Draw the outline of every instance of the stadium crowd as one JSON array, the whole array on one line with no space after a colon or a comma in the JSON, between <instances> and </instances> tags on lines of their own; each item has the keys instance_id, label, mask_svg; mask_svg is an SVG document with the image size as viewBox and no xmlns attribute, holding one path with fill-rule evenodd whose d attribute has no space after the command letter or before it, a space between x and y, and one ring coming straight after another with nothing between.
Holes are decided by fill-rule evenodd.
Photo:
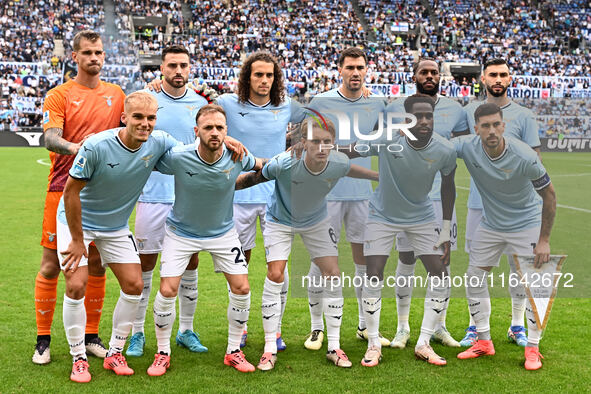
<instances>
[{"instance_id":1,"label":"stadium crowd","mask_svg":"<svg viewBox=\"0 0 591 394\"><path fill-rule=\"evenodd\" d=\"M254 0L217 0L189 2L192 19L183 20L181 0L136 0L128 2L117 2L115 25L119 32L118 37L104 37L108 65L138 65L138 54L157 53L171 41L185 45L189 49L194 67L238 68L246 54L265 48L279 58L282 68L290 70L317 70L315 77L288 77L287 94L305 99L338 85L336 58L340 50L352 44L364 45L368 54L367 84L402 84L401 91L411 82L411 66L417 55L433 56L442 61L483 61L492 56L506 56L515 75L586 76L591 73L591 58L585 44L591 37L591 18L588 1L580 0L532 3L513 0L496 3L467 0L431 0L428 8L418 1L360 0L359 5L370 30L366 32L349 1L326 2L273 0L262 2ZM101 2L86 0L46 1L40 2L18 1L0 11L0 61L40 62L39 75L57 75L69 57L71 41L75 32L88 27L104 34L104 10ZM131 72L123 66L105 69L107 80L120 84L126 92L136 90L158 75L158 71ZM54 77L48 85L26 86L14 76L20 72L3 72L3 84L13 94L40 97L57 82ZM131 36L131 15L152 16L168 16L173 31L157 28ZM203 75L195 75L199 82L207 80L219 92L229 92L235 87L235 81L211 81ZM512 86L537 88L556 87L538 79L516 79ZM8 117L27 117L22 123L31 123L34 117L8 113L12 105L4 98L0 108L5 123ZM482 93L474 90L476 80L446 80L445 87L469 86L471 95ZM566 88L589 89L589 79L564 82ZM55 39L63 39L66 56L56 56L53 52ZM397 31L396 23L408 23L407 35ZM500 31L497 22L502 20L510 28ZM377 43L367 43L372 31Z\"/></svg>"}]
</instances>

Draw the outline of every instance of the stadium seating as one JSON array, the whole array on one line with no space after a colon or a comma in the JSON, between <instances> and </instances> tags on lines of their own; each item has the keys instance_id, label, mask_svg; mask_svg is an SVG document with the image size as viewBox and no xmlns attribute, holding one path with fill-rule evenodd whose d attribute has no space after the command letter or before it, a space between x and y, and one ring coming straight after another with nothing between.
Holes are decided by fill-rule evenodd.
<instances>
[{"instance_id":1,"label":"stadium seating","mask_svg":"<svg viewBox=\"0 0 591 394\"><path fill-rule=\"evenodd\" d=\"M591 55L586 47L591 40L591 17L589 0L537 1L503 0L499 2L483 2L475 0L353 0L349 1L229 0L188 1L184 5L182 0L136 0L114 3L116 36L105 35L105 12L102 1L80 0L35 2L20 0L0 12L0 61L40 62L34 71L49 76L36 86L23 86L15 76L24 70L5 68L0 73L0 88L11 93L0 101L0 110L6 124L12 95L43 97L47 90L55 85L64 60L70 56L72 36L81 29L90 28L102 33L107 55L102 77L121 86L128 92L142 87L148 81L159 75L158 71L139 71L138 54L157 53L171 42L183 44L189 49L194 67L239 67L246 54L265 48L278 57L283 68L294 70L317 70L315 78L289 78L288 93L308 97L336 86L338 82L336 62L339 53L345 46L360 45L367 50L369 61L368 83L387 84L411 82L407 75L417 55L430 55L443 61L480 62L494 56L506 56L515 75L586 76L591 75ZM133 37L131 16L168 16L168 28L153 29L148 37ZM9 116L16 125L36 124L36 116L13 113ZM219 91L230 91L233 81L208 81ZM65 57L53 54L56 39L64 40ZM517 86L544 87L535 81L521 81ZM583 89L589 89L589 82L584 82Z\"/></svg>"}]
</instances>

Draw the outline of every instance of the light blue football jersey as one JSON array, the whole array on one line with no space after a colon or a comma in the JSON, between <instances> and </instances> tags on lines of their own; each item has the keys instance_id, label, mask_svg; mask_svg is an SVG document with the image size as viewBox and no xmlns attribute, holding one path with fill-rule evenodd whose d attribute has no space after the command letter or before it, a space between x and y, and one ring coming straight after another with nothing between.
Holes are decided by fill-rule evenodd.
<instances>
[{"instance_id":1,"label":"light blue football jersey","mask_svg":"<svg viewBox=\"0 0 591 394\"><path fill-rule=\"evenodd\" d=\"M355 124L360 134L371 134L378 128L380 115L383 116L383 112L386 106L386 97L374 94L367 98L362 96L356 100L349 100L340 93L338 87L331 90L317 95L311 100L309 107L332 121L336 129L336 137L335 144L345 146L356 142L363 143L355 136L354 129ZM373 190L370 180L346 177L340 180L327 197L327 201L346 201L365 200L369 199ZM355 158L350 162L371 170L371 158ZM340 127L346 127L348 122L348 130L340 130ZM344 138L348 131L350 138ZM341 114L332 113L329 111L337 111ZM339 122L339 116L345 119ZM365 141L368 145L374 141Z\"/></svg>"},{"instance_id":2,"label":"light blue football jersey","mask_svg":"<svg viewBox=\"0 0 591 394\"><path fill-rule=\"evenodd\" d=\"M458 156L463 159L482 198L484 213L482 225L491 230L503 232L516 232L529 228L541 225L541 205L535 189L539 190L545 187L550 183L550 179L545 169L534 150L524 142L508 136L504 137L506 148L502 155L495 159L491 159L485 151L479 136L475 135L457 137L452 140Z\"/></svg>"},{"instance_id":3,"label":"light blue football jersey","mask_svg":"<svg viewBox=\"0 0 591 394\"><path fill-rule=\"evenodd\" d=\"M434 132L442 136L448 140L452 138L452 133L464 131L468 129L466 114L463 107L456 101L447 97L438 96L436 101L434 113ZM440 192L441 184L441 178L438 173L435 177L429 197L432 200L441 200ZM399 98L390 103L386 109L386 112L398 112L405 113L404 104L406 98ZM404 121L399 119L400 122Z\"/></svg>"},{"instance_id":4,"label":"light blue football jersey","mask_svg":"<svg viewBox=\"0 0 591 394\"><path fill-rule=\"evenodd\" d=\"M173 137L161 130L154 130L146 142L137 150L131 150L124 145L118 137L118 133L122 128L117 128L104 131L92 136L85 142L79 151L69 172L70 177L88 182L80 193L80 198L82 210L82 228L86 230L107 231L114 231L128 227L128 221L140 194L156 163L164 153L179 143ZM58 220L63 223L67 223L62 199L58 208Z\"/></svg>"},{"instance_id":5,"label":"light blue football jersey","mask_svg":"<svg viewBox=\"0 0 591 394\"><path fill-rule=\"evenodd\" d=\"M247 150L256 157L265 158L270 158L286 150L286 136L288 124L292 118L292 113L297 113L298 109L296 102L287 97L281 105L277 106L270 105L258 106L249 102L240 103L236 94L224 94L216 100L217 104L223 107L227 117L228 135L243 143ZM247 204L266 204L274 188L274 182L266 182L249 188L236 191L234 198L234 203Z\"/></svg>"},{"instance_id":6,"label":"light blue football jersey","mask_svg":"<svg viewBox=\"0 0 591 394\"><path fill-rule=\"evenodd\" d=\"M326 196L335 186L339 180L349 172L351 162L346 155L340 152L331 151L328 157L327 165L323 171L317 174L312 173L305 164L305 151L300 160L293 158L291 152L284 152L272 158L263 169L263 176L267 179L275 179L275 187L267 206L266 220L298 228L309 227L319 222L327 217L327 209Z\"/></svg>"},{"instance_id":7,"label":"light blue football jersey","mask_svg":"<svg viewBox=\"0 0 591 394\"><path fill-rule=\"evenodd\" d=\"M232 204L236 179L242 171L251 171L255 164L255 157L250 153L244 156L243 161L233 162L231 158L232 153L225 148L221 157L214 163L208 163L201 158L197 150L198 139L196 143L173 148L161 158L156 167L162 173L174 175L175 187L175 200L172 209L167 218L167 223L171 231L180 236L198 239L220 237L233 227L233 208Z\"/></svg>"},{"instance_id":8,"label":"light blue football jersey","mask_svg":"<svg viewBox=\"0 0 591 394\"><path fill-rule=\"evenodd\" d=\"M170 96L163 89L158 93L151 91L147 91L157 97L158 105L157 119L155 129L166 131L176 139L184 144L190 144L195 142L195 117L199 109L208 103L206 99L196 93L191 89L187 89L184 95L177 97ZM139 198L139 202L158 203L168 203L170 204L174 202L174 180L172 176L163 174L158 172L153 172L145 185L142 193Z\"/></svg>"},{"instance_id":9,"label":"light blue football jersey","mask_svg":"<svg viewBox=\"0 0 591 394\"><path fill-rule=\"evenodd\" d=\"M503 119L505 123L505 130L504 135L518 139L524 142L532 148L540 147L541 143L539 137L539 127L534 114L531 110L511 101L501 108L503 113ZM470 184L470 189L468 201L468 208L475 209L482 209L482 200L472 178ZM466 106L465 108L471 133L475 135L474 123L475 125L474 113L477 107L486 102L484 101L474 101Z\"/></svg>"},{"instance_id":10,"label":"light blue football jersey","mask_svg":"<svg viewBox=\"0 0 591 394\"><path fill-rule=\"evenodd\" d=\"M435 177L440 171L445 175L449 175L456 167L456 153L452 143L440 135L433 133L432 138L426 146L420 149L416 149L409 144L406 136L394 135L391 141L384 139L372 145L372 149L361 154L365 156L379 156L379 184L372 196L369 203L369 219L389 223L403 225L418 224L435 221L435 214L429 194ZM385 147L376 144L399 144L403 148L399 153L390 153Z\"/></svg>"}]
</instances>

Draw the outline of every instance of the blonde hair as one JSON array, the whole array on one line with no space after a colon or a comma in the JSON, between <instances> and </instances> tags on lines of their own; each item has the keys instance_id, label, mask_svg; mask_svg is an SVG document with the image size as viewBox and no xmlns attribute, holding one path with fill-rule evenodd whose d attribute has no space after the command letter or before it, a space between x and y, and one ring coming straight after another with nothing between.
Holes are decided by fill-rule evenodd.
<instances>
[{"instance_id":1,"label":"blonde hair","mask_svg":"<svg viewBox=\"0 0 591 394\"><path fill-rule=\"evenodd\" d=\"M125 112L128 112L129 106L141 104L151 106L157 107L158 103L155 97L151 94L145 91L137 91L132 93L125 98L124 105Z\"/></svg>"}]
</instances>

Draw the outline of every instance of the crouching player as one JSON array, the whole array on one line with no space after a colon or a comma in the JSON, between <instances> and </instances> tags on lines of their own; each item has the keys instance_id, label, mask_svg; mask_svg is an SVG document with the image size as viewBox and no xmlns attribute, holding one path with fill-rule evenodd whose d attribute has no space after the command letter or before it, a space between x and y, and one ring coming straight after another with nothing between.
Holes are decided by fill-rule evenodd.
<instances>
[{"instance_id":1,"label":"crouching player","mask_svg":"<svg viewBox=\"0 0 591 394\"><path fill-rule=\"evenodd\" d=\"M342 285L339 278L338 255L336 237L328 219L326 196L335 185L339 179L345 176L377 180L378 173L352 164L344 154L332 150L335 138L335 128L330 120L322 118L314 120L307 118L301 124L305 129L303 142L304 150L300 160L293 156L291 152L285 152L276 156L263 168L262 175L267 180L275 180L275 188L266 208L267 225L263 233L267 263L267 276L264 283L262 299L262 313L265 342L264 352L257 367L261 370L273 370L277 357L277 348L276 339L278 318L281 314L281 300L280 295L284 282L284 272L291 250L294 234L300 234L304 244L314 262L320 269L324 278L324 298L322 302L327 326L328 348L326 357L338 367L351 367L351 363L340 346L340 329L343 311Z\"/></svg>"},{"instance_id":2,"label":"crouching player","mask_svg":"<svg viewBox=\"0 0 591 394\"><path fill-rule=\"evenodd\" d=\"M63 198L58 208L57 221L58 258L66 280L66 288L63 305L63 322L74 363L70 379L76 382L87 382L91 380L84 342L86 319L84 299L88 277L88 246L93 240L100 253L103 265L108 265L118 280L121 288L120 296L113 314L113 325L109 350L103 364L104 368L112 370L118 375L130 375L134 373L121 354L137 310L143 285L139 257L133 236L128 227L128 221L143 187L160 156L177 143L171 136L159 130L153 131L158 105L156 99L148 93L138 92L129 95L125 100L125 111L120 119L127 127L108 130L92 136L83 144L75 159L65 186Z\"/></svg>"},{"instance_id":3,"label":"crouching player","mask_svg":"<svg viewBox=\"0 0 591 394\"><path fill-rule=\"evenodd\" d=\"M264 162L248 153L241 161L233 162L231 152L225 148L224 142L227 132L225 112L222 107L215 105L205 105L196 114L197 125L195 129L198 139L196 143L175 148L165 154L155 168L163 173L175 176L175 201L167 219L161 260L160 287L155 299L153 310L158 351L152 364L147 371L150 376L162 376L170 365L170 338L175 318L175 302L182 276L193 254L204 251L211 253L216 272L223 272L230 287L230 300L227 311L228 325L228 343L224 363L242 372L251 372L256 369L248 362L239 347L244 324L248 321L250 306L250 289L248 279L248 265L233 222L233 199L236 180L242 171L260 170Z\"/></svg>"},{"instance_id":4,"label":"crouching player","mask_svg":"<svg viewBox=\"0 0 591 394\"><path fill-rule=\"evenodd\" d=\"M478 135L463 136L453 140L458 156L463 159L482 198L484 215L475 232L470 247L469 265L466 274L466 291L470 312L475 322L478 339L474 345L457 356L460 360L495 354L490 332L491 305L487 281L487 276L492 267L498 266L501 254L535 254L535 268L547 262L550 254L549 240L556 210L556 196L549 177L536 152L525 143L512 137L504 137L505 127L501 108L493 103L485 103L474 111L475 130ZM529 299L526 306L529 333L525 353L525 369L530 370L540 369L542 365L538 346L542 333L537 327L535 315ZM536 191L543 198L542 206L536 196Z\"/></svg>"},{"instance_id":5,"label":"crouching player","mask_svg":"<svg viewBox=\"0 0 591 394\"><path fill-rule=\"evenodd\" d=\"M380 316L384 268L398 234L405 234L415 253L422 260L429 277L425 299L424 312L420 335L415 348L415 357L435 365L446 365L446 360L436 354L429 344L430 339L439 322L439 317L446 309L451 290L446 267L449 263L450 239L450 225L455 197L454 177L456 165L456 156L453 145L443 137L433 132L435 102L430 96L417 95L406 98L404 105L406 112L415 115L417 124L409 130L416 140L398 135L389 140L379 140L371 145L365 156L374 155L379 156L379 185L370 200L370 211L365 235L364 252L367 264L367 279L363 286L362 296L368 332L368 348L360 364L369 367L377 366L381 358L381 345L378 332ZM429 195L436 173L441 173L442 178L441 189L443 220L443 228L439 228ZM354 149L346 153L351 157L359 155ZM414 280L409 275L406 280Z\"/></svg>"}]
</instances>

